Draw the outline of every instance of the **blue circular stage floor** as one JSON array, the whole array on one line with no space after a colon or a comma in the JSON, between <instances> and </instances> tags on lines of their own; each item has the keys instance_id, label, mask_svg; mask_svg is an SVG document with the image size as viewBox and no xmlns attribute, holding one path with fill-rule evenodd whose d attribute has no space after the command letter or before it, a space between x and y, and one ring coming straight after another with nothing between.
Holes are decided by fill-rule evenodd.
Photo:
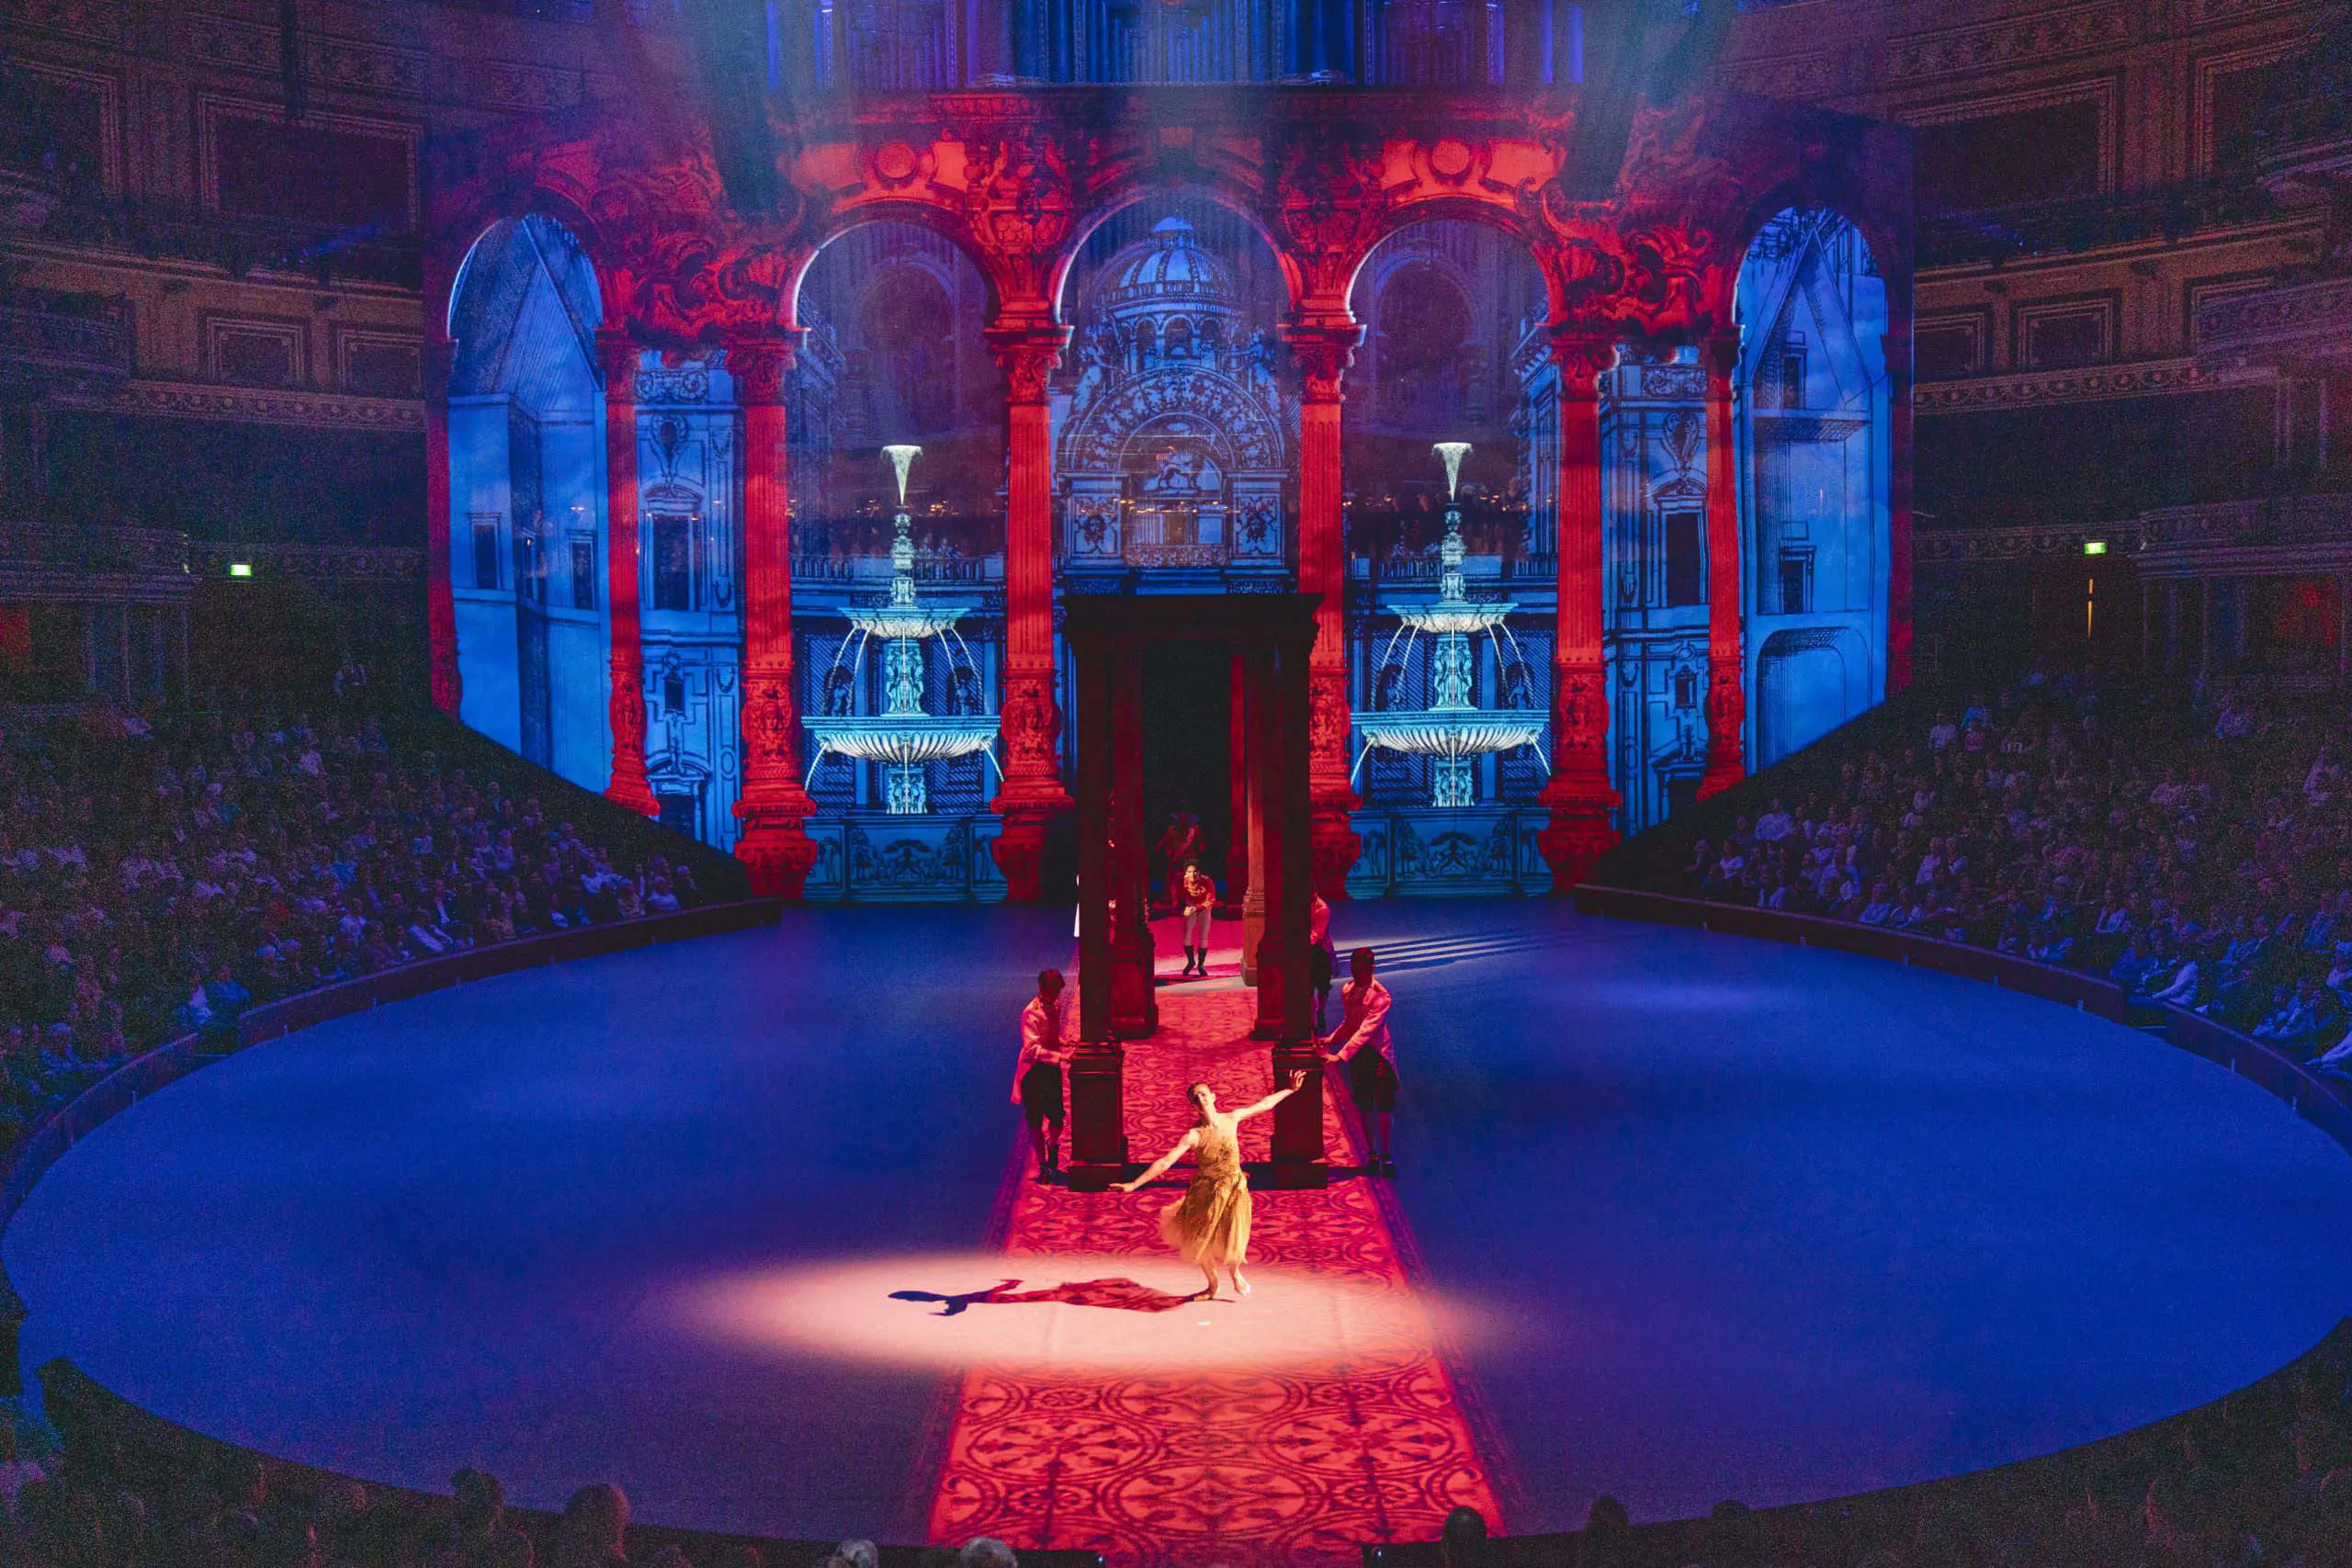
<instances>
[{"instance_id":1,"label":"blue circular stage floor","mask_svg":"<svg viewBox=\"0 0 2352 1568\"><path fill-rule=\"evenodd\" d=\"M1463 1355L1527 1499L1513 1529L1570 1529L1596 1493L1616 1492L1640 1518L1832 1495L2010 1461L2157 1418L2252 1381L2311 1346L2352 1305L2352 1159L2260 1090L2152 1039L2014 994L1852 957L1580 918L1555 905L1392 905L1341 908L1335 934L1387 954L1405 1089L1396 1190L1434 1290L1484 1324ZM518 975L390 1007L243 1053L125 1112L76 1148L40 1185L6 1237L6 1264L28 1305L27 1365L66 1353L103 1383L188 1426L296 1459L436 1490L460 1463L498 1472L518 1501L550 1505L585 1479L620 1480L645 1519L812 1538L908 1531L928 1500L925 1436L943 1386L938 1364L726 1338L679 1307L700 1288L765 1269L980 1251L1017 1127L1006 1097L1018 1010L1035 968L1069 958L1068 910L853 910L788 915L782 927Z\"/></svg>"}]
</instances>

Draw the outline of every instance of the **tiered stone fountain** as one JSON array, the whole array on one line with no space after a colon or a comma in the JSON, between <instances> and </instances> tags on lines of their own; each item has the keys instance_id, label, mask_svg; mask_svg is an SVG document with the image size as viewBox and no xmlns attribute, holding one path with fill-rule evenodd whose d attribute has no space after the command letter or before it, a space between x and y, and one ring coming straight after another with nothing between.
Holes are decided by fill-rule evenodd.
<instances>
[{"instance_id":1,"label":"tiered stone fountain","mask_svg":"<svg viewBox=\"0 0 2352 1568\"><path fill-rule=\"evenodd\" d=\"M928 810L927 764L988 750L996 739L1000 724L996 716L943 716L923 710L927 642L937 639L969 666L972 655L953 628L963 610L920 604L913 574L914 550L906 500L908 474L921 446L897 444L882 449L894 467L899 501L891 554L892 579L885 604L844 611L858 634L845 642L838 659L862 661L866 645L878 638L883 643L884 710L878 715L810 719L807 726L814 744L809 776L829 752L886 766L888 812L897 815L919 815Z\"/></svg>"},{"instance_id":2,"label":"tiered stone fountain","mask_svg":"<svg viewBox=\"0 0 2352 1568\"><path fill-rule=\"evenodd\" d=\"M1356 715L1355 725L1363 747L1356 766L1375 748L1432 759L1432 806L1459 808L1476 804L1476 762L1480 757L1532 744L1541 757L1546 727L1543 715L1480 708L1476 702L1476 638L1509 636L1504 624L1515 605L1509 600L1471 602L1463 570L1465 551L1458 498L1459 468L1472 446L1465 442L1441 442L1432 447L1445 466L1449 487L1438 599L1430 604L1400 606L1398 637L1432 637L1430 705L1419 712L1372 712Z\"/></svg>"}]
</instances>

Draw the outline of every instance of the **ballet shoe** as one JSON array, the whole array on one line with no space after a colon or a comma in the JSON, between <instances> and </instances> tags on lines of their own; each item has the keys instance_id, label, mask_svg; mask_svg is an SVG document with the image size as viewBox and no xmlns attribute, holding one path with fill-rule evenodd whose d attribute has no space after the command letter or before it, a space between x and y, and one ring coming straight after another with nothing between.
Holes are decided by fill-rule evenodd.
<instances>
[{"instance_id":1,"label":"ballet shoe","mask_svg":"<svg viewBox=\"0 0 2352 1568\"><path fill-rule=\"evenodd\" d=\"M1248 1297L1251 1292L1251 1285L1245 1280L1236 1281L1237 1295L1240 1297Z\"/></svg>"}]
</instances>

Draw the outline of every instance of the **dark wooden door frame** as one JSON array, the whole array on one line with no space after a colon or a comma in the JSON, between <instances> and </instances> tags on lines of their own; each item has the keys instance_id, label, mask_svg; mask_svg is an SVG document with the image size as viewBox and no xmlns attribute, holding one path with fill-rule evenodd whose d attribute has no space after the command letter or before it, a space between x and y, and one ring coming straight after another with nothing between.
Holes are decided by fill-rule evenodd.
<instances>
[{"instance_id":1,"label":"dark wooden door frame","mask_svg":"<svg viewBox=\"0 0 2352 1568\"><path fill-rule=\"evenodd\" d=\"M1080 1049L1071 1077L1072 1179L1085 1187L1113 1179L1127 1162L1123 1109L1123 1041L1147 1038L1157 1027L1153 947L1148 920L1148 861L1142 798L1143 653L1152 644L1179 640L1216 642L1230 650L1237 669L1243 749L1235 760L1246 802L1248 913L1245 917L1245 961L1259 991L1255 1037L1271 1043L1276 1079L1295 1069L1311 1082L1275 1111L1275 1186L1321 1185L1327 1175L1322 1131L1321 1059L1313 1043L1306 971L1311 871L1308 759L1309 665L1319 595L1292 594L1228 595L1072 595L1064 600L1065 631L1075 663L1080 919Z\"/></svg>"}]
</instances>

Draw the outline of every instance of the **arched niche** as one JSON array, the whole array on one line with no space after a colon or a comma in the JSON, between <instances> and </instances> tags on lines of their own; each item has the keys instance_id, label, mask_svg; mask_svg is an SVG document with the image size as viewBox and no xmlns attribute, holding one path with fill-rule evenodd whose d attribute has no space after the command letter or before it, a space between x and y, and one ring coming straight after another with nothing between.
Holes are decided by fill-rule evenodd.
<instances>
[{"instance_id":1,"label":"arched niche","mask_svg":"<svg viewBox=\"0 0 2352 1568\"><path fill-rule=\"evenodd\" d=\"M1885 347L1890 298L1869 244L1853 223L1831 208L1795 205L1767 220L1749 244L1737 280L1735 306L1741 341L1736 380L1751 765L1768 766L1883 700L1886 691L1891 513L1889 385ZM1770 687L1763 681L1767 649L1776 649Z\"/></svg>"},{"instance_id":2,"label":"arched niche","mask_svg":"<svg viewBox=\"0 0 2352 1568\"><path fill-rule=\"evenodd\" d=\"M594 349L603 310L595 271L576 234L550 218L535 215L494 222L469 247L451 293L447 327L455 345L449 386L451 515L450 549L464 723L589 789L603 789L611 760L604 688L606 658L603 400Z\"/></svg>"},{"instance_id":3,"label":"arched niche","mask_svg":"<svg viewBox=\"0 0 2352 1568\"><path fill-rule=\"evenodd\" d=\"M1527 354L1546 317L1544 279L1523 240L1496 220L1454 206L1397 227L1367 251L1351 280L1348 304L1363 334L1346 378L1340 440L1349 568L1363 611L1351 633L1351 703L1359 713L1422 710L1434 696L1430 637L1398 635L1398 609L1435 594L1447 500L1445 469L1431 449L1435 441L1467 441L1474 448L1461 469L1460 499L1470 592L1478 599L1507 598L1521 607L1497 634L1472 641L1474 698L1481 706L1548 713L1554 626L1549 515L1537 519L1529 483L1537 467L1531 407L1550 394ZM1371 809L1426 809L1432 794L1428 760L1376 749L1364 755L1357 786ZM1472 784L1478 807L1527 804L1542 787L1544 765L1533 747L1480 760Z\"/></svg>"},{"instance_id":4,"label":"arched niche","mask_svg":"<svg viewBox=\"0 0 2352 1568\"><path fill-rule=\"evenodd\" d=\"M1159 585L1200 587L1209 581L1287 579L1289 487L1297 440L1297 403L1278 328L1287 294L1278 260L1254 226L1204 192L1178 192L1128 204L1109 213L1080 242L1064 276L1060 301L1073 337L1054 389L1058 432L1055 468L1063 575L1148 590Z\"/></svg>"},{"instance_id":5,"label":"arched niche","mask_svg":"<svg viewBox=\"0 0 2352 1568\"><path fill-rule=\"evenodd\" d=\"M917 591L924 604L963 612L951 635L922 643L923 710L936 716L995 712L1001 705L1003 634L1001 596L1006 499L1005 378L983 334L996 305L987 277L957 242L903 210L850 225L818 250L798 279L793 319L806 331L788 393L791 402L794 609L802 714L820 720L873 716L888 707L882 646L856 635L848 613L888 594L899 497L888 446L917 446L906 493ZM925 764L922 812L892 814L886 767L829 751L815 760L807 784L819 812L809 826L824 849L811 897L863 897L888 882L874 858L878 846L921 841L930 897L968 887L968 859L943 847L976 831L997 782L989 762L978 753Z\"/></svg>"},{"instance_id":6,"label":"arched niche","mask_svg":"<svg viewBox=\"0 0 2352 1568\"><path fill-rule=\"evenodd\" d=\"M1003 378L982 335L992 305L987 280L963 250L933 230L903 220L884 219L854 226L830 241L808 265L799 284L795 318L807 331L797 373L802 406L795 422L800 454L794 487L796 518L831 525L808 547L819 555L888 551L887 528L897 495L881 447L913 443L924 448L910 475L909 501L918 518L967 547L1000 548L1003 500Z\"/></svg>"}]
</instances>

